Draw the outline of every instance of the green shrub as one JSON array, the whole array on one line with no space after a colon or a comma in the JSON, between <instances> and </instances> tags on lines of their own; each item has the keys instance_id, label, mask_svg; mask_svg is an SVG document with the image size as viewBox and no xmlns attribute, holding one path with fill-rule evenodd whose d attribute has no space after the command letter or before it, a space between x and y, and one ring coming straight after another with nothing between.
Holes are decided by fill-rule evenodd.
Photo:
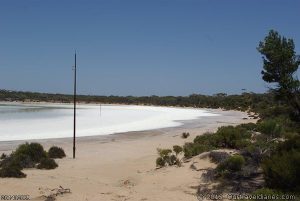
<instances>
[{"instance_id":1,"label":"green shrub","mask_svg":"<svg viewBox=\"0 0 300 201\"><path fill-rule=\"evenodd\" d=\"M167 156L172 153L172 150L170 149L157 149L158 153L160 156L161 157Z\"/></svg>"},{"instance_id":2,"label":"green shrub","mask_svg":"<svg viewBox=\"0 0 300 201\"><path fill-rule=\"evenodd\" d=\"M176 154L176 156L182 152L183 150L183 148L182 147L178 145L174 145L173 148L173 150Z\"/></svg>"},{"instance_id":3,"label":"green shrub","mask_svg":"<svg viewBox=\"0 0 300 201\"><path fill-rule=\"evenodd\" d=\"M219 173L222 173L227 171L232 172L240 171L245 164L245 160L243 156L239 155L235 155L230 157L218 165L216 169Z\"/></svg>"},{"instance_id":4,"label":"green shrub","mask_svg":"<svg viewBox=\"0 0 300 201\"><path fill-rule=\"evenodd\" d=\"M48 154L49 158L62 158L66 156L66 155L63 149L62 148L55 146L53 146L49 149Z\"/></svg>"},{"instance_id":5,"label":"green shrub","mask_svg":"<svg viewBox=\"0 0 300 201\"><path fill-rule=\"evenodd\" d=\"M216 136L217 134L218 138L216 138L218 146L218 147L227 148L234 148L239 149L247 145L249 143L245 142L251 138L251 133L246 130L245 128L240 127L226 126L222 126L224 127L220 127L216 133Z\"/></svg>"},{"instance_id":6,"label":"green shrub","mask_svg":"<svg viewBox=\"0 0 300 201\"><path fill-rule=\"evenodd\" d=\"M5 153L2 153L0 157L1 160L5 159L7 156Z\"/></svg>"},{"instance_id":7,"label":"green shrub","mask_svg":"<svg viewBox=\"0 0 300 201\"><path fill-rule=\"evenodd\" d=\"M240 151L240 153L243 157L247 159L247 163L251 162L253 165L258 166L262 159L262 149L254 144L250 144L252 145L249 145Z\"/></svg>"},{"instance_id":8,"label":"green shrub","mask_svg":"<svg viewBox=\"0 0 300 201\"><path fill-rule=\"evenodd\" d=\"M0 170L0 177L4 178L5 177L23 178L26 177L26 173L25 175L18 166L11 165L3 167Z\"/></svg>"},{"instance_id":9,"label":"green shrub","mask_svg":"<svg viewBox=\"0 0 300 201\"><path fill-rule=\"evenodd\" d=\"M218 137L215 133L211 133L207 132L203 134L195 137L194 142L195 143L196 143L204 145L214 146L218 147L219 135Z\"/></svg>"},{"instance_id":10,"label":"green shrub","mask_svg":"<svg viewBox=\"0 0 300 201\"><path fill-rule=\"evenodd\" d=\"M158 167L162 167L166 165L166 161L161 157L158 157L156 160L156 166Z\"/></svg>"},{"instance_id":11,"label":"green shrub","mask_svg":"<svg viewBox=\"0 0 300 201\"><path fill-rule=\"evenodd\" d=\"M38 169L56 169L54 168L58 167L57 163L51 158L42 158L40 162L37 166Z\"/></svg>"},{"instance_id":12,"label":"green shrub","mask_svg":"<svg viewBox=\"0 0 300 201\"><path fill-rule=\"evenodd\" d=\"M283 129L281 125L276 122L277 121L270 119L272 120L265 120L259 123L258 126L258 131L259 131L264 134L270 137L270 138L274 138L279 137L282 135L283 131Z\"/></svg>"},{"instance_id":13,"label":"green shrub","mask_svg":"<svg viewBox=\"0 0 300 201\"><path fill-rule=\"evenodd\" d=\"M230 156L231 155L226 152L216 151L212 151L211 153L210 151L209 158L210 158L212 162L216 163L220 163L224 161L230 157Z\"/></svg>"},{"instance_id":14,"label":"green shrub","mask_svg":"<svg viewBox=\"0 0 300 201\"><path fill-rule=\"evenodd\" d=\"M290 138L283 142L278 145L278 152L287 151L296 150L300 152L300 135L296 135L291 137Z\"/></svg>"},{"instance_id":15,"label":"green shrub","mask_svg":"<svg viewBox=\"0 0 300 201\"><path fill-rule=\"evenodd\" d=\"M173 155L170 155L168 160L168 164L171 166L176 164L177 158L176 156L172 154Z\"/></svg>"},{"instance_id":16,"label":"green shrub","mask_svg":"<svg viewBox=\"0 0 300 201\"><path fill-rule=\"evenodd\" d=\"M265 180L268 187L273 188L277 188L285 190L293 190L300 189L300 152L296 150L292 150L290 151L282 151L278 153L271 155L271 157L267 158L262 161L262 167Z\"/></svg>"},{"instance_id":17,"label":"green shrub","mask_svg":"<svg viewBox=\"0 0 300 201\"><path fill-rule=\"evenodd\" d=\"M32 168L34 167L36 163L31 159L31 157L22 153L18 153L20 154L12 154L13 163L16 164L22 168Z\"/></svg>"},{"instance_id":18,"label":"green shrub","mask_svg":"<svg viewBox=\"0 0 300 201\"><path fill-rule=\"evenodd\" d=\"M213 150L215 147L209 145L194 143L185 143L185 145L183 147L184 155L186 158L190 158L194 156L198 155L204 152Z\"/></svg>"},{"instance_id":19,"label":"green shrub","mask_svg":"<svg viewBox=\"0 0 300 201\"><path fill-rule=\"evenodd\" d=\"M177 157L177 153L176 155L172 154L172 150L168 149L157 149L158 151L159 156L161 156L156 159L156 166L161 167L168 165L170 166L175 165L179 166L181 165L180 161ZM179 145L177 148L180 147Z\"/></svg>"},{"instance_id":20,"label":"green shrub","mask_svg":"<svg viewBox=\"0 0 300 201\"><path fill-rule=\"evenodd\" d=\"M242 128L243 128L249 131L255 131L257 127L257 124L253 123L246 123L248 124L243 124L236 126Z\"/></svg>"},{"instance_id":21,"label":"green shrub","mask_svg":"<svg viewBox=\"0 0 300 201\"><path fill-rule=\"evenodd\" d=\"M21 145L20 145L14 153L15 156L23 154L29 156L33 162L40 162L41 159L46 157L47 155L45 151L44 150L42 145L38 143L26 143Z\"/></svg>"},{"instance_id":22,"label":"green shrub","mask_svg":"<svg viewBox=\"0 0 300 201\"><path fill-rule=\"evenodd\" d=\"M183 132L182 134L182 138L186 139L187 138L191 135L187 132Z\"/></svg>"}]
</instances>

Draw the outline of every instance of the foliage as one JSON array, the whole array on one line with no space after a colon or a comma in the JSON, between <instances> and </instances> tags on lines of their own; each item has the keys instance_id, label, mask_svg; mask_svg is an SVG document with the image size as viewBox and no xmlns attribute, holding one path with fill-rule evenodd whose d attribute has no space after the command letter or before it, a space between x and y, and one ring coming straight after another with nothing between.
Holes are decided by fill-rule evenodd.
<instances>
[{"instance_id":1,"label":"foliage","mask_svg":"<svg viewBox=\"0 0 300 201\"><path fill-rule=\"evenodd\" d=\"M0 170L0 177L7 177L22 178L26 177L26 173L25 175L18 166L10 165L8 166L2 167Z\"/></svg>"},{"instance_id":2,"label":"foliage","mask_svg":"<svg viewBox=\"0 0 300 201\"><path fill-rule=\"evenodd\" d=\"M231 155L226 152L216 151L212 151L211 153L210 151L209 158L210 158L212 162L216 163L220 163L226 160L230 157L230 156Z\"/></svg>"},{"instance_id":3,"label":"foliage","mask_svg":"<svg viewBox=\"0 0 300 201\"><path fill-rule=\"evenodd\" d=\"M268 187L272 188L276 188L284 190L295 190L300 189L300 179L299 181L300 175L300 136L296 136L293 138L289 139L278 146L275 152L270 156L265 158L262 162L262 166L264 177L266 181Z\"/></svg>"},{"instance_id":4,"label":"foliage","mask_svg":"<svg viewBox=\"0 0 300 201\"><path fill-rule=\"evenodd\" d=\"M172 152L172 150L170 149L157 149L159 156L162 157L170 155Z\"/></svg>"},{"instance_id":5,"label":"foliage","mask_svg":"<svg viewBox=\"0 0 300 201\"><path fill-rule=\"evenodd\" d=\"M216 169L219 173L222 173L227 171L231 172L240 171L245 164L245 160L243 156L239 155L235 155L231 156L227 159L218 165Z\"/></svg>"},{"instance_id":6,"label":"foliage","mask_svg":"<svg viewBox=\"0 0 300 201\"><path fill-rule=\"evenodd\" d=\"M178 145L174 145L173 148L174 153L175 151L176 156L182 152L183 150L183 148L182 147Z\"/></svg>"},{"instance_id":7,"label":"foliage","mask_svg":"<svg viewBox=\"0 0 300 201\"><path fill-rule=\"evenodd\" d=\"M271 139L276 138L281 136L283 132L283 129L281 125L276 122L278 121L271 119L267 120L265 120L259 123L257 127L258 127L258 131L259 131L264 134L270 137Z\"/></svg>"},{"instance_id":8,"label":"foliage","mask_svg":"<svg viewBox=\"0 0 300 201\"><path fill-rule=\"evenodd\" d=\"M13 161L12 162L22 168L31 168L35 167L36 162L34 162L30 156L23 153L18 153L20 154L12 154L12 156L11 156Z\"/></svg>"},{"instance_id":9,"label":"foliage","mask_svg":"<svg viewBox=\"0 0 300 201\"><path fill-rule=\"evenodd\" d=\"M48 154L49 158L62 158L66 156L66 155L63 149L62 148L55 146L53 146L49 149Z\"/></svg>"},{"instance_id":10,"label":"foliage","mask_svg":"<svg viewBox=\"0 0 300 201\"><path fill-rule=\"evenodd\" d=\"M5 153L2 153L0 157L1 160L5 159L7 156Z\"/></svg>"},{"instance_id":11,"label":"foliage","mask_svg":"<svg viewBox=\"0 0 300 201\"><path fill-rule=\"evenodd\" d=\"M278 34L278 32L271 30L264 40L259 43L258 50L263 56L263 61L264 63L262 72L263 80L269 83L276 83L277 85L274 90L277 94L278 98L287 102L290 106L294 108L297 116L299 117L300 113L300 83L298 79L294 76L300 64L300 58L295 52L295 47L294 43L292 39L288 39Z\"/></svg>"},{"instance_id":12,"label":"foliage","mask_svg":"<svg viewBox=\"0 0 300 201\"><path fill-rule=\"evenodd\" d=\"M260 166L259 165L261 161L263 156L262 155L262 149L258 146L255 144L251 144L244 148L240 151L240 154L246 159L247 163L252 163L252 165L256 166Z\"/></svg>"},{"instance_id":13,"label":"foliage","mask_svg":"<svg viewBox=\"0 0 300 201\"><path fill-rule=\"evenodd\" d=\"M182 138L186 139L187 138L191 135L187 132L183 132L182 134Z\"/></svg>"},{"instance_id":14,"label":"foliage","mask_svg":"<svg viewBox=\"0 0 300 201\"><path fill-rule=\"evenodd\" d=\"M166 165L166 161L161 157L158 157L156 160L156 166L158 167L162 167Z\"/></svg>"},{"instance_id":15,"label":"foliage","mask_svg":"<svg viewBox=\"0 0 300 201\"><path fill-rule=\"evenodd\" d=\"M167 165L171 166L175 165L180 166L181 164L180 160L177 158L177 154L175 155L171 153L173 153L172 150L168 149L157 149L158 151L159 156L156 160L156 166L158 167L162 167Z\"/></svg>"},{"instance_id":16,"label":"foliage","mask_svg":"<svg viewBox=\"0 0 300 201\"><path fill-rule=\"evenodd\" d=\"M185 143L184 147L183 145L184 157L186 158L190 158L194 156L198 155L204 152L210 151L216 148L214 147L209 145L194 143Z\"/></svg>"},{"instance_id":17,"label":"foliage","mask_svg":"<svg viewBox=\"0 0 300 201\"><path fill-rule=\"evenodd\" d=\"M0 177L14 177L19 178L27 176L22 172L20 171L24 168L31 168L36 167L40 169L53 169L57 167L58 166L56 162L51 158L49 158L47 153L45 152L43 146L38 143L24 143L26 144L21 144L16 150L16 151L11 154L0 161ZM63 152L64 153L62 149L60 148L55 147L52 152L57 155L61 156Z\"/></svg>"},{"instance_id":18,"label":"foliage","mask_svg":"<svg viewBox=\"0 0 300 201\"><path fill-rule=\"evenodd\" d=\"M40 162L37 166L38 169L56 169L54 168L58 167L57 163L51 158L42 158Z\"/></svg>"},{"instance_id":19,"label":"foliage","mask_svg":"<svg viewBox=\"0 0 300 201\"><path fill-rule=\"evenodd\" d=\"M26 143L19 146L14 153L15 156L22 155L26 155L30 157L33 162L38 162L43 158L47 156L47 154L44 150L43 146L41 144L37 143Z\"/></svg>"},{"instance_id":20,"label":"foliage","mask_svg":"<svg viewBox=\"0 0 300 201\"><path fill-rule=\"evenodd\" d=\"M217 141L218 147L228 148L232 148L239 149L246 146L248 144L247 141L248 140L250 139L251 135L245 128L239 127L228 126L224 126L219 128L216 134L218 136Z\"/></svg>"},{"instance_id":21,"label":"foliage","mask_svg":"<svg viewBox=\"0 0 300 201\"><path fill-rule=\"evenodd\" d=\"M251 110L263 116L263 111L274 105L273 94L269 93L263 94L247 93L246 92L240 95L225 95L227 94L219 95L218 94L211 96L198 94L194 94L187 96L177 96L179 97L171 96L146 96L138 97L128 96L124 97L116 96L101 96L79 95L77 97L78 101L82 102L91 103L99 103L122 104L148 105L171 106L191 107L206 108L223 108L227 110L233 109L242 111ZM42 93L2 90L0 91L0 101L30 101L61 102L73 102L73 95L56 94Z\"/></svg>"},{"instance_id":22,"label":"foliage","mask_svg":"<svg viewBox=\"0 0 300 201\"><path fill-rule=\"evenodd\" d=\"M244 124L241 124L236 127L238 128L245 129L249 131L255 131L257 129L257 125L254 123L248 123Z\"/></svg>"},{"instance_id":23,"label":"foliage","mask_svg":"<svg viewBox=\"0 0 300 201\"><path fill-rule=\"evenodd\" d=\"M202 135L198 136L194 139L194 143L198 143L198 144L211 146L219 148L231 148L238 149L242 148L246 146L250 143L249 140L252 134L243 127L239 126L235 127L231 126L222 126L224 127L220 127L216 133L206 133Z\"/></svg>"}]
</instances>

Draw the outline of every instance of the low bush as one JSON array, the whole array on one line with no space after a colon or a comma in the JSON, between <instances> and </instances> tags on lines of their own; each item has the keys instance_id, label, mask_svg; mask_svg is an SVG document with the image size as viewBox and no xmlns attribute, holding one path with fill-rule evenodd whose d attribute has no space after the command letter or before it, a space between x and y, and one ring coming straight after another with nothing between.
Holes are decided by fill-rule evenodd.
<instances>
[{"instance_id":1,"label":"low bush","mask_svg":"<svg viewBox=\"0 0 300 201\"><path fill-rule=\"evenodd\" d=\"M7 156L5 153L2 153L0 157L1 160L5 159Z\"/></svg>"},{"instance_id":2,"label":"low bush","mask_svg":"<svg viewBox=\"0 0 300 201\"><path fill-rule=\"evenodd\" d=\"M62 148L55 146L53 146L49 149L48 154L49 158L62 158L66 156L66 155L63 149Z\"/></svg>"},{"instance_id":3,"label":"low bush","mask_svg":"<svg viewBox=\"0 0 300 201\"><path fill-rule=\"evenodd\" d=\"M277 188L285 190L291 190L291 191L300 189L300 152L295 150L290 150L292 151L282 151L278 153L273 154L269 157L263 160L262 163L262 167L265 180L268 187L273 188Z\"/></svg>"},{"instance_id":4,"label":"low bush","mask_svg":"<svg viewBox=\"0 0 300 201\"><path fill-rule=\"evenodd\" d=\"M214 133L207 132L201 135L197 136L196 136L193 142L196 143L204 145L206 145L218 147L218 136Z\"/></svg>"},{"instance_id":5,"label":"low bush","mask_svg":"<svg viewBox=\"0 0 300 201\"><path fill-rule=\"evenodd\" d=\"M191 135L187 132L183 132L182 134L182 138L186 139L187 138Z\"/></svg>"},{"instance_id":6,"label":"low bush","mask_svg":"<svg viewBox=\"0 0 300 201\"><path fill-rule=\"evenodd\" d=\"M5 177L23 178L26 177L26 174L25 174L21 171L20 167L12 165L8 165L10 166L5 166L0 169L0 177L4 178Z\"/></svg>"},{"instance_id":7,"label":"low bush","mask_svg":"<svg viewBox=\"0 0 300 201\"><path fill-rule=\"evenodd\" d=\"M51 158L42 158L40 162L37 166L38 169L56 169L54 168L58 167L57 163Z\"/></svg>"},{"instance_id":8,"label":"low bush","mask_svg":"<svg viewBox=\"0 0 300 201\"><path fill-rule=\"evenodd\" d=\"M172 153L172 150L170 149L157 149L158 153L160 156L161 157L167 156Z\"/></svg>"},{"instance_id":9,"label":"low bush","mask_svg":"<svg viewBox=\"0 0 300 201\"><path fill-rule=\"evenodd\" d=\"M212 162L216 163L220 163L226 160L230 157L230 154L226 153L228 152L213 151L211 153L210 151L209 158L210 158Z\"/></svg>"},{"instance_id":10,"label":"low bush","mask_svg":"<svg viewBox=\"0 0 300 201\"><path fill-rule=\"evenodd\" d=\"M12 154L12 157L11 155L14 164L16 164L22 168L31 168L35 167L35 163L36 164L31 158L31 157L22 153L18 154Z\"/></svg>"},{"instance_id":11,"label":"low bush","mask_svg":"<svg viewBox=\"0 0 300 201\"><path fill-rule=\"evenodd\" d=\"M168 149L157 149L159 156L161 156L156 159L156 166L161 167L168 165L170 166L175 165L180 166L181 164L180 160L176 157L178 156L171 153L173 153L172 150Z\"/></svg>"},{"instance_id":12,"label":"low bush","mask_svg":"<svg viewBox=\"0 0 300 201\"><path fill-rule=\"evenodd\" d=\"M183 152L183 148L182 147L178 145L174 145L173 148L174 153L175 151L176 156L182 152Z\"/></svg>"},{"instance_id":13,"label":"low bush","mask_svg":"<svg viewBox=\"0 0 300 201\"><path fill-rule=\"evenodd\" d=\"M274 120L272 119L268 120L265 120L259 123L257 128L259 129L257 130L264 134L268 136L272 139L275 138L280 137L283 133L283 127Z\"/></svg>"},{"instance_id":14,"label":"low bush","mask_svg":"<svg viewBox=\"0 0 300 201\"><path fill-rule=\"evenodd\" d=\"M156 160L156 166L158 167L162 167L166 165L166 161L161 157L158 157Z\"/></svg>"},{"instance_id":15,"label":"low bush","mask_svg":"<svg viewBox=\"0 0 300 201\"><path fill-rule=\"evenodd\" d=\"M226 171L233 172L240 171L245 164L245 160L243 156L239 155L233 155L218 165L216 169L219 173L228 172Z\"/></svg>"},{"instance_id":16,"label":"low bush","mask_svg":"<svg viewBox=\"0 0 300 201\"><path fill-rule=\"evenodd\" d=\"M254 123L246 123L248 124L243 124L236 126L242 128L243 128L249 131L255 131L257 129L257 125Z\"/></svg>"},{"instance_id":17,"label":"low bush","mask_svg":"<svg viewBox=\"0 0 300 201\"><path fill-rule=\"evenodd\" d=\"M240 151L240 153L247 161L247 163L251 163L256 166L258 166L259 165L261 161L263 156L262 151L262 149L254 144L251 144Z\"/></svg>"},{"instance_id":18,"label":"low bush","mask_svg":"<svg viewBox=\"0 0 300 201\"><path fill-rule=\"evenodd\" d=\"M193 157L194 156L198 155L204 152L210 151L216 148L214 147L209 145L194 143L185 143L184 147L183 145L184 157L189 158Z\"/></svg>"},{"instance_id":19,"label":"low bush","mask_svg":"<svg viewBox=\"0 0 300 201\"><path fill-rule=\"evenodd\" d=\"M4 157L0 162L0 177L14 177L19 178L27 176L21 171L24 168L31 168L36 167L39 169L53 169L59 166L57 164L52 158L49 158L48 154L44 150L42 146L38 143L26 143L21 145L17 148L15 152L14 152L8 156ZM60 148L56 147L51 147L49 151L51 157L61 158L65 155L64 151Z\"/></svg>"},{"instance_id":20,"label":"low bush","mask_svg":"<svg viewBox=\"0 0 300 201\"><path fill-rule=\"evenodd\" d=\"M43 146L41 144L37 143L26 143L21 145L20 145L14 153L15 156L20 155L26 155L30 157L33 162L40 162L41 159L46 157L47 155L47 154L44 150Z\"/></svg>"},{"instance_id":21,"label":"low bush","mask_svg":"<svg viewBox=\"0 0 300 201\"><path fill-rule=\"evenodd\" d=\"M244 147L248 145L250 143L249 140L251 137L251 133L246 129L242 127L224 126L222 127L220 127L216 133L217 136L219 136L215 139L217 140L216 143L218 147L227 148L239 149Z\"/></svg>"}]
</instances>

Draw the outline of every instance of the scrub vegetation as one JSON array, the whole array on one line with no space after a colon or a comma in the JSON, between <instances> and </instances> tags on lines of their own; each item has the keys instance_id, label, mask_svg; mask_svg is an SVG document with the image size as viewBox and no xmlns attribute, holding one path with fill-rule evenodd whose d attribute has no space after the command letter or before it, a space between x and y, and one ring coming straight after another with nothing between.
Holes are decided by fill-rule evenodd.
<instances>
[{"instance_id":1,"label":"scrub vegetation","mask_svg":"<svg viewBox=\"0 0 300 201\"><path fill-rule=\"evenodd\" d=\"M292 39L287 39L272 29L262 42L260 42L257 50L262 54L263 62L262 79L273 86L267 94L261 94L245 93L239 96L228 96L225 94L220 94L207 98L208 102L202 101L203 96L199 96L195 95L186 97L186 100L199 100L199 105L206 105L202 102L208 103L208 107L220 107L226 109L236 109L248 111L249 116L255 119L259 117L257 123L242 124L237 126L225 126L221 127L214 133L205 133L196 137L192 142L185 143L183 147L184 159L195 157L204 152L210 152L208 155L212 162L218 164L216 168L208 169L202 176L203 180L211 182L216 180L220 183L219 188L209 189L201 185L198 190L199 195L210 192L218 194L225 190L226 192L237 193L245 192L254 195L262 194L278 196L289 193L298 195L300 191L300 82L295 75L300 64L300 56L296 55L294 43ZM262 176L264 180L264 185L252 185L256 179ZM217 149L229 149L231 154L221 151ZM247 182L247 186L243 185Z\"/></svg>"},{"instance_id":2,"label":"scrub vegetation","mask_svg":"<svg viewBox=\"0 0 300 201\"><path fill-rule=\"evenodd\" d=\"M62 158L66 156L62 148L55 147L51 147L47 153L41 144L37 143L26 143L21 145L13 152L7 156L1 157L0 164L0 177L11 177L22 178L27 176L21 171L25 168L51 169L55 169L59 165L51 158Z\"/></svg>"}]
</instances>

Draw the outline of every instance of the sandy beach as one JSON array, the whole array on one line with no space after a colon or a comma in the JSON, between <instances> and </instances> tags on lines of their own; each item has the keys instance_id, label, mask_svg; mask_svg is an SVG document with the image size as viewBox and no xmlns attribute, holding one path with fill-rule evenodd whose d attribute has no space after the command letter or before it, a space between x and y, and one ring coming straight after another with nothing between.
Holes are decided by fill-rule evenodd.
<instances>
[{"instance_id":1,"label":"sandy beach","mask_svg":"<svg viewBox=\"0 0 300 201\"><path fill-rule=\"evenodd\" d=\"M182 167L168 167L156 169L155 162L157 155L157 148L170 148L174 145L182 145L186 142L192 141L194 137L208 131L215 131L219 126L226 125L234 125L242 123L254 122L256 120L242 119L248 116L246 113L234 111L210 110L221 114L221 116L202 117L196 120L187 121L180 127L160 129L148 131L131 132L102 136L84 137L78 138L77 143L76 159L72 159L72 138L57 139L37 140L47 149L53 145L59 146L63 148L67 154L67 158L56 160L60 166L53 170L47 170L27 169L23 171L28 175L25 179L5 178L0 178L0 195L30 195L31 200L45 200L45 196L50 194L51 190L60 187L69 188L71 193L56 196L56 200L88 201L107 201L111 200L120 201L131 200L135 201L170 200L177 200L190 201L197 200L196 195L197 187L200 183L201 171L194 171L189 167L193 163L197 163L197 166L203 169L214 166L208 159L199 159L199 157L194 157L190 162L184 163ZM24 141L12 141L10 142L0 142L0 153L9 153ZM181 138L181 132L188 132L192 135L186 139Z\"/></svg>"}]
</instances>

